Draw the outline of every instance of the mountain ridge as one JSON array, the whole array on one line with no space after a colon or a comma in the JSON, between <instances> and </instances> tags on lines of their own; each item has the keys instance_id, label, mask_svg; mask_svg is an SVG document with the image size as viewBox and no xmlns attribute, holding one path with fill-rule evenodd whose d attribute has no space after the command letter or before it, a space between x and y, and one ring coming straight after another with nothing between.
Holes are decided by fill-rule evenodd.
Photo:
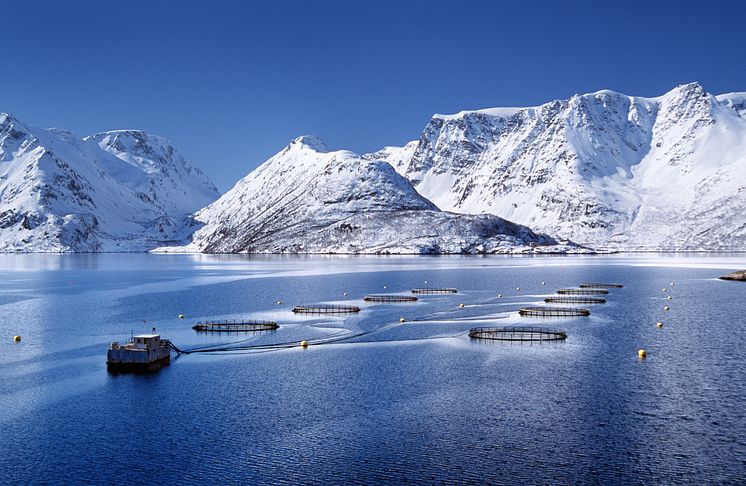
<instances>
[{"instance_id":1,"label":"mountain ridge","mask_svg":"<svg viewBox=\"0 0 746 486\"><path fill-rule=\"evenodd\" d=\"M572 245L563 246L549 236L542 235L493 215L467 216L444 212L416 192L409 182L384 161L365 159L348 150L330 151L318 138L304 136L296 139L241 180L219 200L195 214L195 220L203 225L193 236L191 244L180 248L159 248L159 252L193 251L214 253L233 252L264 253L369 253L376 254L488 253L584 251Z\"/></svg>"},{"instance_id":2,"label":"mountain ridge","mask_svg":"<svg viewBox=\"0 0 746 486\"><path fill-rule=\"evenodd\" d=\"M391 162L421 193L442 209L469 214L494 213L534 229L594 247L622 250L657 250L744 249L742 237L746 235L742 215L746 205L741 194L745 187L732 181L743 180L746 148L746 94L738 92L712 96L699 83L688 83L653 98L630 96L607 90L556 100L534 107L461 111L454 115L434 115L418 139L403 147L391 147L374 153Z\"/></svg>"},{"instance_id":3,"label":"mountain ridge","mask_svg":"<svg viewBox=\"0 0 746 486\"><path fill-rule=\"evenodd\" d=\"M179 233L189 215L218 196L217 191L203 173L194 171L185 176L165 167L167 161L151 161L154 169L149 172L103 149L94 141L80 137L64 129L40 129L24 123L10 114L2 113L0 117L0 252L64 252L143 251L185 237ZM203 186L204 192L198 193L183 185L190 178L194 186ZM175 198L181 186L189 194L179 200ZM191 165L183 159L184 168Z\"/></svg>"}]
</instances>

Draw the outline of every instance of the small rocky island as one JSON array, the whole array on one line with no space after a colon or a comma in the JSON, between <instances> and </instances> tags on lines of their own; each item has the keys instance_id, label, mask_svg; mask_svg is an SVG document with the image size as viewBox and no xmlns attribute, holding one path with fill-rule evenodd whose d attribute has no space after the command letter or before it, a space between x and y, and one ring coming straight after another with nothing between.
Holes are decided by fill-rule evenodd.
<instances>
[{"instance_id":1,"label":"small rocky island","mask_svg":"<svg viewBox=\"0 0 746 486\"><path fill-rule=\"evenodd\" d=\"M719 278L723 280L727 280L746 281L746 270L739 270L741 271L736 271L726 275L719 277Z\"/></svg>"}]
</instances>

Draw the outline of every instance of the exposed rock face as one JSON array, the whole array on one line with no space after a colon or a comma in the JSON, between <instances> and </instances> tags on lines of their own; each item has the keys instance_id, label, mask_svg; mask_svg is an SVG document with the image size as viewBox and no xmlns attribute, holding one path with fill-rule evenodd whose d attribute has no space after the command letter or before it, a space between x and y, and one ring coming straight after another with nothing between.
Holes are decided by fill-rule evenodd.
<instances>
[{"instance_id":1,"label":"exposed rock face","mask_svg":"<svg viewBox=\"0 0 746 486\"><path fill-rule=\"evenodd\" d=\"M555 240L493 215L467 216L444 212L416 192L410 183L385 162L362 158L348 151L331 151L316 137L300 137L243 179L221 198L198 213L195 219L205 225L195 233L192 244L185 248L159 250L164 251L313 253L486 253L581 250L572 245L558 246Z\"/></svg>"},{"instance_id":2,"label":"exposed rock face","mask_svg":"<svg viewBox=\"0 0 746 486\"><path fill-rule=\"evenodd\" d=\"M636 250L687 250L746 249L746 94L737 93L715 96L707 93L698 83L680 86L657 98L639 98L605 90L528 108L499 108L434 116L424 130L419 140L400 148L389 147L370 156L387 159L414 185L418 192L444 210L474 214L493 213L540 231L592 246Z\"/></svg>"},{"instance_id":3,"label":"exposed rock face","mask_svg":"<svg viewBox=\"0 0 746 486\"><path fill-rule=\"evenodd\" d=\"M732 272L732 273L719 277L720 279L725 280L746 281L746 270L742 270L740 271Z\"/></svg>"},{"instance_id":4,"label":"exposed rock face","mask_svg":"<svg viewBox=\"0 0 746 486\"><path fill-rule=\"evenodd\" d=\"M88 139L82 139L67 131L56 129L45 130L26 125L8 114L0 114L0 251L53 252L142 251L184 238L181 232L190 214L217 198L219 194L206 177L177 154L165 140L140 133L142 141L137 152L119 151L113 154L99 146L110 135L101 134ZM172 153L172 160L157 157L147 158L148 154L156 154L159 149Z\"/></svg>"}]
</instances>

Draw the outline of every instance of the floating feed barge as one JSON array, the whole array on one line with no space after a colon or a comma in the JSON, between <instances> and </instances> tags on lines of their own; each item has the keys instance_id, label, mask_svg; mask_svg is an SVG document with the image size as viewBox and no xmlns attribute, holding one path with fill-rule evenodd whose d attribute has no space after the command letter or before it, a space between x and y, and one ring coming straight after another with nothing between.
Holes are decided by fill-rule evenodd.
<instances>
[{"instance_id":1,"label":"floating feed barge","mask_svg":"<svg viewBox=\"0 0 746 486\"><path fill-rule=\"evenodd\" d=\"M546 307L524 307L519 310L519 314L522 316L541 317L571 317L590 316L590 310L583 308L561 307Z\"/></svg>"},{"instance_id":2,"label":"floating feed barge","mask_svg":"<svg viewBox=\"0 0 746 486\"><path fill-rule=\"evenodd\" d=\"M623 288L623 284L613 283L583 283L578 286L581 288L602 288L600 289L607 288L605 289L614 288Z\"/></svg>"},{"instance_id":3,"label":"floating feed barge","mask_svg":"<svg viewBox=\"0 0 746 486\"><path fill-rule=\"evenodd\" d=\"M111 343L107 353L107 369L112 372L143 371L149 371L158 369L163 366L168 365L170 361L170 352L171 348L170 341L162 339L159 334L144 334L133 336L127 344Z\"/></svg>"},{"instance_id":4,"label":"floating feed barge","mask_svg":"<svg viewBox=\"0 0 746 486\"><path fill-rule=\"evenodd\" d=\"M595 288L584 288L580 289L561 289L557 290L557 294L564 295L604 295L609 293L609 291L605 289Z\"/></svg>"},{"instance_id":5,"label":"floating feed barge","mask_svg":"<svg viewBox=\"0 0 746 486\"><path fill-rule=\"evenodd\" d=\"M469 335L472 339L505 341L530 342L543 341L555 341L567 339L567 334L565 330L525 326L510 326L508 327L482 327L471 329Z\"/></svg>"},{"instance_id":6,"label":"floating feed barge","mask_svg":"<svg viewBox=\"0 0 746 486\"><path fill-rule=\"evenodd\" d=\"M416 288L411 290L411 293L416 294L454 294L458 293L458 289L454 288Z\"/></svg>"},{"instance_id":7,"label":"floating feed barge","mask_svg":"<svg viewBox=\"0 0 746 486\"><path fill-rule=\"evenodd\" d=\"M198 332L211 332L215 333L230 332L250 332L274 330L279 328L278 323L273 321L252 321L230 320L223 320L219 321L215 321L197 322L192 328Z\"/></svg>"},{"instance_id":8,"label":"floating feed barge","mask_svg":"<svg viewBox=\"0 0 746 486\"><path fill-rule=\"evenodd\" d=\"M415 302L419 299L415 296L397 295L366 295L363 300L367 302L388 303L394 303Z\"/></svg>"},{"instance_id":9,"label":"floating feed barge","mask_svg":"<svg viewBox=\"0 0 746 486\"><path fill-rule=\"evenodd\" d=\"M544 299L545 303L573 304L603 304L607 302L606 298L586 296L588 297L580 296L552 296Z\"/></svg>"},{"instance_id":10,"label":"floating feed barge","mask_svg":"<svg viewBox=\"0 0 746 486\"><path fill-rule=\"evenodd\" d=\"M291 310L295 313L308 314L343 314L356 313L361 311L360 307L354 306L319 305L304 305L302 306L296 306Z\"/></svg>"}]
</instances>

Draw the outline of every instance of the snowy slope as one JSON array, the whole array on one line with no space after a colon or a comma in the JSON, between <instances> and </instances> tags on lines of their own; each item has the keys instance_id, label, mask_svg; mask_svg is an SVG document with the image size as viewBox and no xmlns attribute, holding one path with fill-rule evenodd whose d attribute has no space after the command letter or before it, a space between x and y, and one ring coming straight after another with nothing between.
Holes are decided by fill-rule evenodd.
<instances>
[{"instance_id":1,"label":"snowy slope","mask_svg":"<svg viewBox=\"0 0 746 486\"><path fill-rule=\"evenodd\" d=\"M743 92L712 96L696 82L678 87L657 98L634 97L606 90L527 108L499 108L433 116L419 140L402 148L386 148L377 155L391 162L427 198L444 210L476 214L493 213L540 231L594 246L627 249L746 249L746 96Z\"/></svg>"},{"instance_id":2,"label":"snowy slope","mask_svg":"<svg viewBox=\"0 0 746 486\"><path fill-rule=\"evenodd\" d=\"M387 162L398 172L404 171L412 158L414 152L418 145L418 141L411 141L402 147L394 146L388 146L376 152L362 155L361 157L367 160L383 160Z\"/></svg>"},{"instance_id":3,"label":"snowy slope","mask_svg":"<svg viewBox=\"0 0 746 486\"><path fill-rule=\"evenodd\" d=\"M145 193L168 214L176 215L195 212L216 200L219 195L218 190L202 171L187 160L174 148L170 141L158 136L148 134L138 130L117 130L97 134L84 138L98 144L100 148L112 154L131 165L135 166L147 175L145 186L138 189Z\"/></svg>"},{"instance_id":4,"label":"snowy slope","mask_svg":"<svg viewBox=\"0 0 746 486\"><path fill-rule=\"evenodd\" d=\"M329 151L318 138L305 136L297 139L239 182L221 198L197 214L195 219L205 225L194 234L192 244L185 248L165 248L158 251L344 253L468 253L558 251L576 248L553 245L557 242L546 236L535 234L529 229L494 216L465 216L442 212L415 191L409 182L401 176L386 162L364 159L349 151Z\"/></svg>"},{"instance_id":5,"label":"snowy slope","mask_svg":"<svg viewBox=\"0 0 746 486\"><path fill-rule=\"evenodd\" d=\"M168 167L159 160L154 160L148 171L141 164L115 156L99 147L97 141L82 139L67 131L56 129L44 130L27 125L8 114L0 114L0 251L33 251L52 252L75 251L142 251L177 239L190 213L217 198L218 193L204 175L191 168L191 173L187 171L188 163L182 167ZM187 180L191 183L186 188L177 187ZM179 199L183 188L188 193ZM187 174L176 174L177 169Z\"/></svg>"}]
</instances>

